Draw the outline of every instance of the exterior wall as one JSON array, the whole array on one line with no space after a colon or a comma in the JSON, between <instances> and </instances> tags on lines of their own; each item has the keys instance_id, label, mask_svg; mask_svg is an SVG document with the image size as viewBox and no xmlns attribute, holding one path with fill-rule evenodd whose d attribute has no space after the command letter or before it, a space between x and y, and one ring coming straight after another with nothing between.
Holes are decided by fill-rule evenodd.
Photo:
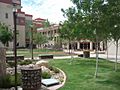
<instances>
[{"instance_id":1,"label":"exterior wall","mask_svg":"<svg viewBox=\"0 0 120 90\"><path fill-rule=\"evenodd\" d=\"M25 40L25 13L20 11L21 12L17 12L17 25L18 35L17 39L18 37L17 42L18 43L19 43L18 47L25 47L26 46L25 43L26 43Z\"/></svg>"},{"instance_id":2,"label":"exterior wall","mask_svg":"<svg viewBox=\"0 0 120 90\"><path fill-rule=\"evenodd\" d=\"M45 29L37 31L40 33L47 36L49 38L50 38L52 39L47 42L49 43L44 44L51 47L55 45L58 41L59 33L58 35L58 30L59 26L58 25L54 25L54 26L49 27Z\"/></svg>"},{"instance_id":3,"label":"exterior wall","mask_svg":"<svg viewBox=\"0 0 120 90\"><path fill-rule=\"evenodd\" d=\"M13 9L12 0L0 0L0 22L5 23L8 27L11 31L12 29L12 33L14 30L13 15ZM20 11L20 9L18 13L17 11L17 33L18 31L17 40L19 41L17 41L19 44L18 48L19 47L25 47L25 13ZM13 48L13 42L9 42L9 47L12 48ZM7 16L9 17L7 18L6 19L6 14L9 14ZM16 1L18 0L14 0Z\"/></svg>"},{"instance_id":4,"label":"exterior wall","mask_svg":"<svg viewBox=\"0 0 120 90\"><path fill-rule=\"evenodd\" d=\"M18 47L25 47L26 46L25 37L25 26L23 26L17 25L17 29L18 33L17 38L17 43L19 43Z\"/></svg>"},{"instance_id":5,"label":"exterior wall","mask_svg":"<svg viewBox=\"0 0 120 90\"><path fill-rule=\"evenodd\" d=\"M10 0L6 1L7 0L3 1L5 0L0 0L0 22L5 23L7 25L10 30L12 30L13 33L14 27L13 22L13 18L12 5L8 4L9 2L10 4ZM9 42L9 47L12 48L13 48L13 42ZM8 18L6 18L6 14L5 16L6 12L8 14ZM5 2L7 3L2 3Z\"/></svg>"},{"instance_id":6,"label":"exterior wall","mask_svg":"<svg viewBox=\"0 0 120 90\"><path fill-rule=\"evenodd\" d=\"M13 23L13 18L12 5L4 3L1 3L0 1L0 22L5 23L8 27L9 28L13 30L13 26L14 28ZM5 14L7 13L8 14L8 18L6 18Z\"/></svg>"},{"instance_id":7,"label":"exterior wall","mask_svg":"<svg viewBox=\"0 0 120 90\"><path fill-rule=\"evenodd\" d=\"M12 4L12 0L0 0L0 2L8 4Z\"/></svg>"},{"instance_id":8,"label":"exterior wall","mask_svg":"<svg viewBox=\"0 0 120 90\"><path fill-rule=\"evenodd\" d=\"M30 39L31 27L30 25L32 25L32 15L25 15L25 31L26 35L25 33L26 43L26 47L29 47L30 41Z\"/></svg>"},{"instance_id":9,"label":"exterior wall","mask_svg":"<svg viewBox=\"0 0 120 90\"><path fill-rule=\"evenodd\" d=\"M108 54L111 55L116 55L116 46L113 41L109 42L108 42L107 46L108 44ZM118 50L118 54L120 57L120 44L119 46ZM119 42L120 43L120 39Z\"/></svg>"}]
</instances>

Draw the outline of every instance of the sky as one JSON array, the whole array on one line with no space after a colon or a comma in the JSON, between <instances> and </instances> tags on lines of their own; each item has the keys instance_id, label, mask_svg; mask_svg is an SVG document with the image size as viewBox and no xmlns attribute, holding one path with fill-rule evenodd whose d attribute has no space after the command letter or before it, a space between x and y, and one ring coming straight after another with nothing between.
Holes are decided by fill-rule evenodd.
<instances>
[{"instance_id":1,"label":"sky","mask_svg":"<svg viewBox=\"0 0 120 90\"><path fill-rule=\"evenodd\" d=\"M64 21L65 19L64 15L63 17L63 12L61 12L62 7L64 9L66 9L73 5L71 1L69 0L21 0L22 6L23 7L22 10L23 11L27 14L29 14L33 15L33 19L38 18L48 19L50 22L55 23L59 23L59 21Z\"/></svg>"}]
</instances>

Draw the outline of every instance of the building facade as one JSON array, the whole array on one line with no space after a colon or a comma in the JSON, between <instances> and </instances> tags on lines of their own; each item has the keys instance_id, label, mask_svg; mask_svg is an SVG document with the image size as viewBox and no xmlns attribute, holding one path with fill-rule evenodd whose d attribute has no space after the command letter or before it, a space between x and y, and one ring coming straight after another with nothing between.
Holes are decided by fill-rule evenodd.
<instances>
[{"instance_id":1,"label":"building facade","mask_svg":"<svg viewBox=\"0 0 120 90\"><path fill-rule=\"evenodd\" d=\"M11 31L12 33L14 30L14 24L13 19L14 21L13 14L13 6L12 2L14 1L15 2L19 2L17 3L21 5L21 0L0 0L0 22L6 24ZM20 8L18 11L17 9L17 47L26 47L26 24L27 20L31 21L32 23L32 15L25 14L25 12L22 12ZM9 42L9 47L12 48L13 48L13 42Z\"/></svg>"},{"instance_id":2,"label":"building facade","mask_svg":"<svg viewBox=\"0 0 120 90\"><path fill-rule=\"evenodd\" d=\"M46 43L42 46L48 47L52 47L57 43L58 43L59 38L58 40L59 37L59 32L58 34L59 26L60 25L52 24L54 25L50 25L49 27L41 29L37 29L37 32L41 33L43 35L47 36L49 39L48 43Z\"/></svg>"}]
</instances>

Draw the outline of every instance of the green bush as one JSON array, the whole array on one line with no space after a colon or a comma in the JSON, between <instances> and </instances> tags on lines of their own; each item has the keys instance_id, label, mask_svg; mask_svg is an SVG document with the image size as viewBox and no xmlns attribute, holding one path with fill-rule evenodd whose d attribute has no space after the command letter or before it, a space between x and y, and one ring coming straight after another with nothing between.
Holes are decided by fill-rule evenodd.
<instances>
[{"instance_id":1,"label":"green bush","mask_svg":"<svg viewBox=\"0 0 120 90\"><path fill-rule=\"evenodd\" d=\"M14 67L15 66L15 62L7 62L9 68L10 67Z\"/></svg>"},{"instance_id":2,"label":"green bush","mask_svg":"<svg viewBox=\"0 0 120 90\"><path fill-rule=\"evenodd\" d=\"M55 73L59 73L60 72L59 69L58 70L55 66L53 69L53 70Z\"/></svg>"},{"instance_id":3,"label":"green bush","mask_svg":"<svg viewBox=\"0 0 120 90\"><path fill-rule=\"evenodd\" d=\"M15 87L15 76L13 75L8 74L2 77L0 77L0 88L8 88ZM21 84L21 78L20 80L21 76L22 75L18 74L17 79L17 85L20 86Z\"/></svg>"},{"instance_id":4,"label":"green bush","mask_svg":"<svg viewBox=\"0 0 120 90\"><path fill-rule=\"evenodd\" d=\"M25 60L18 63L21 65L27 65L32 64L32 61L30 60Z\"/></svg>"},{"instance_id":5,"label":"green bush","mask_svg":"<svg viewBox=\"0 0 120 90\"><path fill-rule=\"evenodd\" d=\"M52 66L48 66L48 67L50 70L56 72L54 73L59 73L60 72L58 68L57 70L57 68Z\"/></svg>"},{"instance_id":6,"label":"green bush","mask_svg":"<svg viewBox=\"0 0 120 90\"><path fill-rule=\"evenodd\" d=\"M2 77L0 77L0 88L10 88L11 86L11 84L10 75L8 74Z\"/></svg>"},{"instance_id":7,"label":"green bush","mask_svg":"<svg viewBox=\"0 0 120 90\"><path fill-rule=\"evenodd\" d=\"M10 77L11 83L11 87L15 87L15 75L11 75ZM22 82L21 79L21 74L17 74L17 86L20 86Z\"/></svg>"},{"instance_id":8,"label":"green bush","mask_svg":"<svg viewBox=\"0 0 120 90\"><path fill-rule=\"evenodd\" d=\"M49 65L48 67L52 72L53 70L53 66Z\"/></svg>"},{"instance_id":9,"label":"green bush","mask_svg":"<svg viewBox=\"0 0 120 90\"><path fill-rule=\"evenodd\" d=\"M44 79L46 79L51 78L51 74L48 72L42 72L41 78L42 77Z\"/></svg>"}]
</instances>

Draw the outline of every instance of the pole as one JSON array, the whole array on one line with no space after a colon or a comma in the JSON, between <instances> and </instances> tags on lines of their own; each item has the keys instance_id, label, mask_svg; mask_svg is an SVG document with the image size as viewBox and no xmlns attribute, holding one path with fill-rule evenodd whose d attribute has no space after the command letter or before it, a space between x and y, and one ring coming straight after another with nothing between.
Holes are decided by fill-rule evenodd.
<instances>
[{"instance_id":1,"label":"pole","mask_svg":"<svg viewBox=\"0 0 120 90\"><path fill-rule=\"evenodd\" d=\"M33 26L31 29L31 58L33 61Z\"/></svg>"},{"instance_id":2,"label":"pole","mask_svg":"<svg viewBox=\"0 0 120 90\"><path fill-rule=\"evenodd\" d=\"M15 90L17 90L17 54L16 50L17 52L16 47L16 43L17 39L16 34L16 27L17 29L16 24L16 20L17 16L16 15L16 11L13 12L14 25L14 56L15 68Z\"/></svg>"}]
</instances>

